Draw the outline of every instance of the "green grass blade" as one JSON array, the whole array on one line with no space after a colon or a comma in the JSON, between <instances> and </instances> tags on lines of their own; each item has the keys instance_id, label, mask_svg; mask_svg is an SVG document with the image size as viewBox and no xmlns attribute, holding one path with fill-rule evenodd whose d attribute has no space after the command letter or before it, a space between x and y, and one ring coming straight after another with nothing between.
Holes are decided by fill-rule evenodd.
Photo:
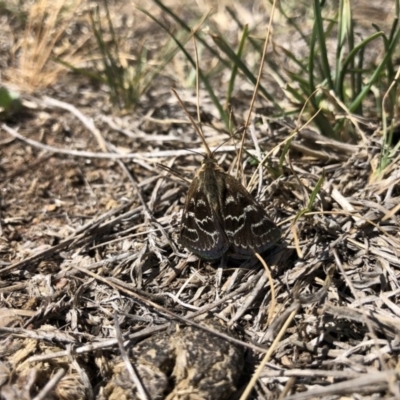
<instances>
[{"instance_id":1,"label":"green grass blade","mask_svg":"<svg viewBox=\"0 0 400 400\"><path fill-rule=\"evenodd\" d=\"M382 60L379 64L370 78L369 81L363 88L354 101L350 104L349 108L350 112L354 112L360 105L362 101L368 93L371 87L377 80L381 75L382 71L385 67L391 58L393 51L398 44L400 36L400 30L399 28L394 36L392 41L388 47L386 52Z\"/></svg>"},{"instance_id":2,"label":"green grass blade","mask_svg":"<svg viewBox=\"0 0 400 400\"><path fill-rule=\"evenodd\" d=\"M310 41L310 52L308 58L308 65L309 87L309 94L310 94L315 90L314 75L314 70L315 54L317 39L317 29L316 25L314 25L311 36Z\"/></svg>"},{"instance_id":3,"label":"green grass blade","mask_svg":"<svg viewBox=\"0 0 400 400\"><path fill-rule=\"evenodd\" d=\"M336 67L335 92L338 97L341 101L344 101L344 89L343 82L339 78L340 71L343 71L343 66L342 66L345 50L346 52L346 39L351 40L352 26L352 20L351 9L350 4L348 0L341 0L339 7L338 34L337 40L336 55Z\"/></svg>"},{"instance_id":4,"label":"green grass blade","mask_svg":"<svg viewBox=\"0 0 400 400\"><path fill-rule=\"evenodd\" d=\"M192 30L190 26L187 25L185 21L178 17L171 9L166 6L159 0L153 0L154 3L167 14L171 16L178 24L182 28L188 32L192 34ZM230 68L229 61L222 58L220 54L214 48L210 46L204 38L195 31L195 36L198 41L214 56L227 67Z\"/></svg>"},{"instance_id":5,"label":"green grass blade","mask_svg":"<svg viewBox=\"0 0 400 400\"><path fill-rule=\"evenodd\" d=\"M323 21L320 4L319 0L313 0L314 9L315 27L316 32L315 32L319 47L321 58L322 67L324 75L328 82L328 86L330 90L334 90L334 86L331 75L331 69L328 60L326 44L326 36L323 27Z\"/></svg>"},{"instance_id":6,"label":"green grass blade","mask_svg":"<svg viewBox=\"0 0 400 400\"><path fill-rule=\"evenodd\" d=\"M226 127L228 130L230 125L228 113L225 112L222 106L214 92L208 80L200 68L199 71L199 77L202 83L203 83L219 113L222 120L223 120ZM182 43L177 39L159 19L157 19L146 10L140 7L137 7L140 11L146 15L159 25L164 31L168 33L183 53L187 59L194 69L196 69L196 64L194 60L186 50Z\"/></svg>"},{"instance_id":7,"label":"green grass blade","mask_svg":"<svg viewBox=\"0 0 400 400\"><path fill-rule=\"evenodd\" d=\"M354 63L356 56L360 54L361 50L365 51L364 50L367 45L381 36L383 36L383 32L377 32L364 40L352 49L343 62L341 68L338 72L337 82L337 86L342 94L343 93L343 89L345 85L346 74ZM362 70L360 69L356 74L357 78L356 78L354 86L359 89L359 86L362 81ZM353 96L361 92L359 90L353 94ZM362 56L360 61L362 66ZM342 102L344 100L341 98Z\"/></svg>"},{"instance_id":8,"label":"green grass blade","mask_svg":"<svg viewBox=\"0 0 400 400\"><path fill-rule=\"evenodd\" d=\"M234 64L231 71L231 75L229 80L227 92L227 104L231 104L232 95L234 88L235 80L238 72L238 68L237 64ZM236 56L240 59L241 59L243 52L244 46L248 37L248 25L245 25L243 31L238 50Z\"/></svg>"},{"instance_id":9,"label":"green grass blade","mask_svg":"<svg viewBox=\"0 0 400 400\"><path fill-rule=\"evenodd\" d=\"M241 31L243 31L246 25L241 22L238 17L236 13L231 7L227 6L226 5L226 10L230 15L232 18L236 23ZM247 40L257 52L257 53L262 54L263 49L262 45L261 45L249 35L248 34L247 39Z\"/></svg>"},{"instance_id":10,"label":"green grass blade","mask_svg":"<svg viewBox=\"0 0 400 400\"><path fill-rule=\"evenodd\" d=\"M311 194L307 208L310 212L313 208L314 204L316 198L319 193L325 178L325 172L323 168L322 173L322 174L317 183Z\"/></svg>"},{"instance_id":11,"label":"green grass blade","mask_svg":"<svg viewBox=\"0 0 400 400\"><path fill-rule=\"evenodd\" d=\"M257 78L247 67L243 62L235 53L227 43L221 37L216 35L211 35L214 42L228 57L239 70L243 72L245 76L249 79L252 84L256 85ZM261 85L259 85L259 90L268 100L277 105L272 95L269 94L265 88Z\"/></svg>"}]
</instances>

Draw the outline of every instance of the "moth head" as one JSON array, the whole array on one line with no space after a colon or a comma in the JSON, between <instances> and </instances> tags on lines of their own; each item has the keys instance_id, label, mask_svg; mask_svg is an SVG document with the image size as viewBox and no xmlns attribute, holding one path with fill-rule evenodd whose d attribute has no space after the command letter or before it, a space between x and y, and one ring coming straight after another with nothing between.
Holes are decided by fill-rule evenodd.
<instances>
[{"instance_id":1,"label":"moth head","mask_svg":"<svg viewBox=\"0 0 400 400\"><path fill-rule=\"evenodd\" d=\"M201 168L204 172L205 169L211 169L219 171L222 171L222 168L218 165L217 160L212 156L214 155L207 155L203 157Z\"/></svg>"}]
</instances>

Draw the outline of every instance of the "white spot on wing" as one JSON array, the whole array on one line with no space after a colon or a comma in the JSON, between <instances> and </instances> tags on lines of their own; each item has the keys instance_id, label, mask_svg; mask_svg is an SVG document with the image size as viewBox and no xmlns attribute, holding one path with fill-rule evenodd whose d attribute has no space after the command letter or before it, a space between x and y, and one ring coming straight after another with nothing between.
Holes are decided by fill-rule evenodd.
<instances>
[{"instance_id":1,"label":"white spot on wing","mask_svg":"<svg viewBox=\"0 0 400 400\"><path fill-rule=\"evenodd\" d=\"M229 195L228 197L227 195L226 201L226 205L228 205L235 202L235 198L231 195Z\"/></svg>"}]
</instances>

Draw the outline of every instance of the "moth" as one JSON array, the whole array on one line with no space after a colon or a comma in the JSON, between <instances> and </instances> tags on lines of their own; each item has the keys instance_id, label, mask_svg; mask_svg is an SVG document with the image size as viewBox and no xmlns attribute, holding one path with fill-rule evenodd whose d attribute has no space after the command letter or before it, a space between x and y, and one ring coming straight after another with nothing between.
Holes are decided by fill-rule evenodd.
<instances>
[{"instance_id":1,"label":"moth","mask_svg":"<svg viewBox=\"0 0 400 400\"><path fill-rule=\"evenodd\" d=\"M209 260L219 259L226 253L233 258L249 258L256 252L261 254L280 239L280 230L268 217L265 210L261 206L239 181L225 172L218 164L212 153L208 151L190 186L186 199L181 222L180 241L183 246L201 258Z\"/></svg>"}]
</instances>

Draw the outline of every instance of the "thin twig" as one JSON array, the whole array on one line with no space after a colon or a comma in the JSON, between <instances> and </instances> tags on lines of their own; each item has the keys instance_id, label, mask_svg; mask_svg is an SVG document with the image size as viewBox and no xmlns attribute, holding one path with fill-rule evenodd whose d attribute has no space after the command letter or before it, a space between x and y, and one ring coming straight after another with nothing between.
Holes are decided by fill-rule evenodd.
<instances>
[{"instance_id":1,"label":"thin twig","mask_svg":"<svg viewBox=\"0 0 400 400\"><path fill-rule=\"evenodd\" d=\"M66 373L65 369L62 368L58 370L46 384L40 392L31 400L44 400L48 398L50 393L56 386L60 381Z\"/></svg>"},{"instance_id":2,"label":"thin twig","mask_svg":"<svg viewBox=\"0 0 400 400\"><path fill-rule=\"evenodd\" d=\"M148 396L143 386L141 381L138 376L137 372L130 361L126 351L125 350L121 331L118 322L118 316L115 312L114 317L114 327L121 357L125 365L129 375L132 381L135 385L138 392L139 398L142 400L148 400Z\"/></svg>"}]
</instances>

